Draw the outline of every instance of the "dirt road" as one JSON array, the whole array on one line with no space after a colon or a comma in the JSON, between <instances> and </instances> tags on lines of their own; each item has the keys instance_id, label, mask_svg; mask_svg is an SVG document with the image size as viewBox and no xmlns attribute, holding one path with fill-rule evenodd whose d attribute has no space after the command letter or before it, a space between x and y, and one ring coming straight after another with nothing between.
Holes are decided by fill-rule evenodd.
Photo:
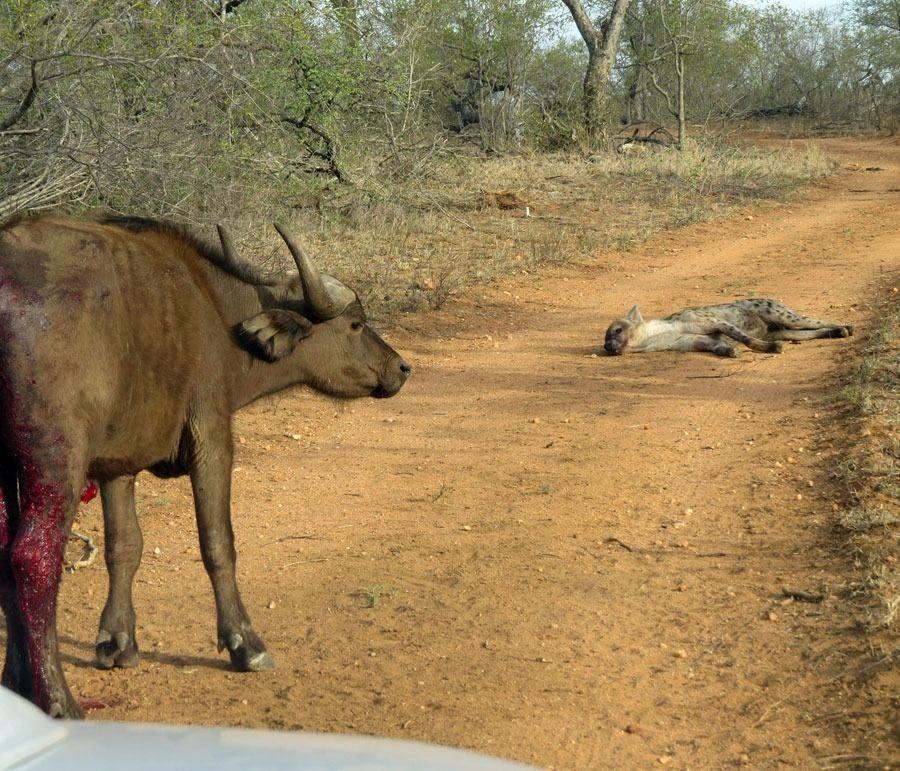
<instances>
[{"instance_id":1,"label":"dirt road","mask_svg":"<svg viewBox=\"0 0 900 771\"><path fill-rule=\"evenodd\" d=\"M736 360L673 353L611 358L597 356L606 324L639 299L645 316L751 294L774 297L813 315L866 327L861 306L872 283L899 263L900 144L836 139L824 144L846 166L840 175L799 203L770 205L660 236L629 253L598 255L596 262L474 292L436 312L404 317L389 337L415 366L414 376L398 398L341 405L298 391L259 403L238 416L235 515L241 581L252 618L278 663L274 674L237 675L215 653L214 603L199 558L187 483L140 478L139 497L147 551L135 591L143 658L139 670L102 672L90 668L94 632L105 593L102 565L65 577L60 618L64 657L74 694L110 704L90 718L226 724L389 735L450 744L557 768L813 765L848 752L834 719L849 699L836 675L850 666L841 644L851 622L839 601L782 604L784 584L814 591L846 580L831 528L835 373L853 342L825 340L789 347L779 356L744 353ZM83 513L82 529L100 531L96 501Z\"/></svg>"}]
</instances>

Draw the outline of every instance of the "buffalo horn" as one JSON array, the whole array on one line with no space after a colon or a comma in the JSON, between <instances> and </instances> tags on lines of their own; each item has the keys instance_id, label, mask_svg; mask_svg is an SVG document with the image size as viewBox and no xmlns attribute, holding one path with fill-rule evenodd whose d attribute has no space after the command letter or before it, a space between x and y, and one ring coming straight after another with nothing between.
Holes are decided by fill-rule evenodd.
<instances>
[{"instance_id":1,"label":"buffalo horn","mask_svg":"<svg viewBox=\"0 0 900 771\"><path fill-rule=\"evenodd\" d=\"M304 295L318 318L325 320L335 317L344 311L347 306L355 297L351 291L335 280L328 277L331 290L303 247L298 243L282 225L275 223L274 227L284 240L296 264L304 291Z\"/></svg>"},{"instance_id":2,"label":"buffalo horn","mask_svg":"<svg viewBox=\"0 0 900 771\"><path fill-rule=\"evenodd\" d=\"M216 227L225 257L232 263L241 263L242 259L238 254L230 235L223 225L217 223Z\"/></svg>"},{"instance_id":3,"label":"buffalo horn","mask_svg":"<svg viewBox=\"0 0 900 771\"><path fill-rule=\"evenodd\" d=\"M278 280L264 275L249 264L239 255L230 234L223 225L217 224L216 226L225 259L225 265L220 266L243 281L247 283L269 286L274 286L278 284Z\"/></svg>"}]
</instances>

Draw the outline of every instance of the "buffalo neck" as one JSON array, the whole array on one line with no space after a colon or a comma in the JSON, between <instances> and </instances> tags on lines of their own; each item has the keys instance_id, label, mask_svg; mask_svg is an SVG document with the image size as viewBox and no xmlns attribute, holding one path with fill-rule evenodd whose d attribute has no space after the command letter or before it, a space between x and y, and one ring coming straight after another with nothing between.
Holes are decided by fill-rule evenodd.
<instances>
[{"instance_id":1,"label":"buffalo neck","mask_svg":"<svg viewBox=\"0 0 900 771\"><path fill-rule=\"evenodd\" d=\"M302 291L294 284L267 286L247 283L213 267L213 285L219 308L231 342L228 372L224 373L228 382L232 410L236 410L267 394L273 393L295 384L309 382L309 373L305 356L291 355L274 362L263 361L241 347L236 341L233 331L236 325L260 313L273 308L296 304L298 310L302 306Z\"/></svg>"}]
</instances>

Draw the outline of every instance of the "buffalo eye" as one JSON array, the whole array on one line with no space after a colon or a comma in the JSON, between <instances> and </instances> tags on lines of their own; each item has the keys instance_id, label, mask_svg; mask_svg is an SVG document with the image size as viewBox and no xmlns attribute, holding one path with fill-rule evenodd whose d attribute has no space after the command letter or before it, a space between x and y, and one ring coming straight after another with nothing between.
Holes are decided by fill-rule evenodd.
<instances>
[{"instance_id":1,"label":"buffalo eye","mask_svg":"<svg viewBox=\"0 0 900 771\"><path fill-rule=\"evenodd\" d=\"M351 323L351 329L354 331L361 331L364 325L363 322L357 321L355 321Z\"/></svg>"}]
</instances>

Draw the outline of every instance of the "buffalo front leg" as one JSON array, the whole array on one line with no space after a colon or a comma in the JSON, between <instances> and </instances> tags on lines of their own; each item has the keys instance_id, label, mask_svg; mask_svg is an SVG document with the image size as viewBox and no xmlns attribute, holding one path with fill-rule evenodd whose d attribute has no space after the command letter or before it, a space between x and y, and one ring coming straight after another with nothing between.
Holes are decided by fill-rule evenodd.
<instances>
[{"instance_id":1,"label":"buffalo front leg","mask_svg":"<svg viewBox=\"0 0 900 771\"><path fill-rule=\"evenodd\" d=\"M0 605L6 621L6 653L2 676L2 685L28 699L32 699L31 684L32 679L28 657L25 633L18 607L11 558L11 549L18 522L18 502L16 469L11 459L0 457Z\"/></svg>"},{"instance_id":2,"label":"buffalo front leg","mask_svg":"<svg viewBox=\"0 0 900 771\"><path fill-rule=\"evenodd\" d=\"M134 667L140 662L135 632L136 618L132 598L132 583L142 557L143 540L136 512L134 492L135 476L123 476L100 484L104 520L105 556L109 580L108 598L101 617L95 652L95 665L103 669Z\"/></svg>"},{"instance_id":3,"label":"buffalo front leg","mask_svg":"<svg viewBox=\"0 0 900 771\"><path fill-rule=\"evenodd\" d=\"M250 619L240 596L236 580L236 555L230 508L230 496L232 453L230 430L225 426L214 432L208 432L201 440L195 439L190 468L202 559L212 584L216 602L218 642L219 650L227 649L234 667L240 671L262 671L274 668L274 663L261 640L252 628Z\"/></svg>"}]
</instances>

